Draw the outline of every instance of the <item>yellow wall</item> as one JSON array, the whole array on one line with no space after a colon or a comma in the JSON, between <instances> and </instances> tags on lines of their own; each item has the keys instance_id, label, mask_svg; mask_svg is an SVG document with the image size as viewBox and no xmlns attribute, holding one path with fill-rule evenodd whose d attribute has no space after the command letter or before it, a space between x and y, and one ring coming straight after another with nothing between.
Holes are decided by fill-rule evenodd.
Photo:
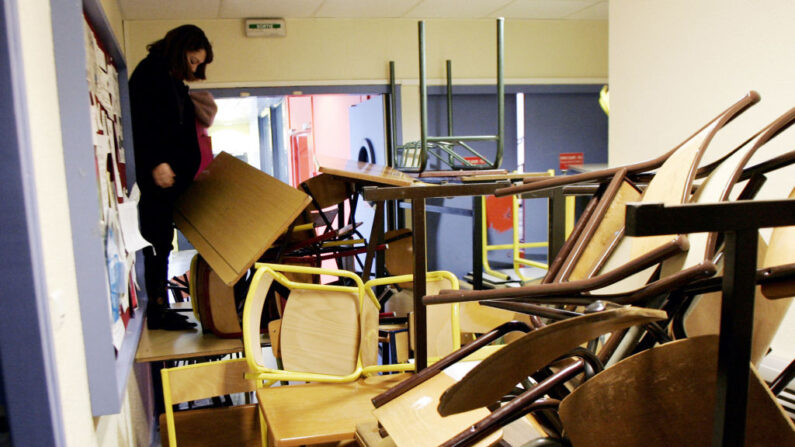
<instances>
[{"instance_id":1,"label":"yellow wall","mask_svg":"<svg viewBox=\"0 0 795 447\"><path fill-rule=\"evenodd\" d=\"M123 23L121 11L120 11L117 0L100 0L103 9L116 39L122 47L122 52L124 51L123 44Z\"/></svg>"},{"instance_id":2,"label":"yellow wall","mask_svg":"<svg viewBox=\"0 0 795 447\"><path fill-rule=\"evenodd\" d=\"M417 87L419 74L417 21L406 19L287 19L286 24L287 36L282 38L249 38L244 35L243 20L198 20L192 22L204 30L213 44L216 59L208 68L208 79L200 86L213 87L320 85L388 83L388 61L395 61L396 81L402 85L403 141L419 138L419 104ZM505 24L505 79L508 84L605 82L607 73L607 23L603 21L541 21L507 20ZM426 25L426 62L428 83L444 84L445 59L452 59L454 84L494 84L496 79L496 20L427 20ZM132 69L146 54L146 46L185 21L162 20L158 21L124 21L128 67Z\"/></svg>"},{"instance_id":3,"label":"yellow wall","mask_svg":"<svg viewBox=\"0 0 795 447\"><path fill-rule=\"evenodd\" d=\"M611 166L652 158L673 147L750 89L758 90L762 98L761 102L738 118L717 135L713 150L705 154L708 160L717 158L720 150L731 148L795 105L795 59L791 56L795 45L792 20L795 16L795 3L790 0L727 1L717 0L671 0L664 2L628 0L611 0L609 13L610 29L610 101L609 158ZM795 184L795 166L771 174L758 197L766 199L785 199ZM795 308L791 308L773 344L773 351L789 362L795 355ZM760 149L751 164L795 148L795 129L791 129Z\"/></svg>"}]
</instances>

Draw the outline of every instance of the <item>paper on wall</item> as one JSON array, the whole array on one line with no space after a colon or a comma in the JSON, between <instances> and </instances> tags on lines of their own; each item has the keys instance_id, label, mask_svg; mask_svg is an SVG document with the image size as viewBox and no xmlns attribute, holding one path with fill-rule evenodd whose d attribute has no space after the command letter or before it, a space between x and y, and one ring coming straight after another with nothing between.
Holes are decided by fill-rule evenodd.
<instances>
[{"instance_id":1,"label":"paper on wall","mask_svg":"<svg viewBox=\"0 0 795 447\"><path fill-rule=\"evenodd\" d=\"M138 216L137 201L127 199L124 203L118 204L119 219L125 248L128 253L133 253L147 246L152 245L146 241L140 233Z\"/></svg>"}]
</instances>

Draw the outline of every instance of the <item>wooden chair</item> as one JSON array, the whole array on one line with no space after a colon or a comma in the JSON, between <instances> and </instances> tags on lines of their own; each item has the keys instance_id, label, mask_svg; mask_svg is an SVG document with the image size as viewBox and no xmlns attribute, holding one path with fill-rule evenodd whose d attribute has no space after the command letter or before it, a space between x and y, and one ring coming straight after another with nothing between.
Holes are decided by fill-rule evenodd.
<instances>
[{"instance_id":1,"label":"wooden chair","mask_svg":"<svg viewBox=\"0 0 795 447\"><path fill-rule=\"evenodd\" d=\"M246 357L249 367L248 376L264 385L271 385L278 381L305 381L314 383L257 389L264 445L288 446L353 440L355 423L372 419L371 398L404 379L406 374L364 376L381 372L412 371L415 364L379 365L377 352L378 302L370 287L385 279L375 280L365 287L358 275L345 271L258 263L244 309L243 326ZM271 324L269 329L274 352L281 359L282 369L266 368L261 350L255 343L266 296L274 281L291 290L280 322ZM329 285L291 281L284 273L296 273L334 275L351 282L353 286ZM431 283L444 280L444 287L457 286L455 277L446 272L430 272L429 277ZM412 276L392 278L392 282L411 281Z\"/></svg>"},{"instance_id":2,"label":"wooden chair","mask_svg":"<svg viewBox=\"0 0 795 447\"><path fill-rule=\"evenodd\" d=\"M665 318L665 312L635 308L619 308L561 321L530 332L487 357L470 371L458 384L441 370L469 356L478 349L513 330L529 331L529 327L517 322L507 323L478 339L374 399L376 417L396 446L437 446L453 438L465 437L471 426L486 423L491 428L480 438L467 445L489 445L499 439L498 426L487 421L494 415L485 408L495 403L525 377L548 364L580 344L604 333ZM371 439L364 426L360 438Z\"/></svg>"},{"instance_id":3,"label":"wooden chair","mask_svg":"<svg viewBox=\"0 0 795 447\"><path fill-rule=\"evenodd\" d=\"M612 179L605 192L586 222L579 224L578 236L560 256L562 261L555 263L543 284L515 288L478 291L445 292L437 298L429 298L426 303L504 298L531 298L540 302L542 296L551 302L561 303L560 297L577 297L571 302L584 303L599 299L598 295L628 294L646 287L660 261L688 250L688 239L683 235L629 238L623 236L624 204L632 200L648 203L683 204L691 198L692 187L701 158L716 133L730 121L759 100L756 92L751 92L723 112L680 145L652 162L605 170L599 173L561 177L573 182L597 178ZM659 166L641 197L625 177L630 172L642 172ZM552 180L545 180L504 189L505 194L520 192ZM714 268L688 271L692 278L714 274Z\"/></svg>"},{"instance_id":4,"label":"wooden chair","mask_svg":"<svg viewBox=\"0 0 795 447\"><path fill-rule=\"evenodd\" d=\"M560 405L560 413L568 438L575 447L658 447L678 445L697 446L710 445L715 404L718 337L713 335L692 338L665 344L632 356L601 372L574 390ZM775 400L769 389L752 366L749 380L745 446L772 447L795 446L795 426Z\"/></svg>"},{"instance_id":5,"label":"wooden chair","mask_svg":"<svg viewBox=\"0 0 795 447\"><path fill-rule=\"evenodd\" d=\"M240 338L242 334L238 309L235 297L235 287L226 285L223 281L211 268L205 259L198 254L193 257L191 264L189 284L189 291L194 314L204 330L212 333L221 338Z\"/></svg>"},{"instance_id":6,"label":"wooden chair","mask_svg":"<svg viewBox=\"0 0 795 447\"><path fill-rule=\"evenodd\" d=\"M172 405L236 393L251 392L256 389L255 381L245 378L247 367L245 359L233 359L160 369L161 373L165 412L161 417L161 442L163 446L177 447L177 443L187 446L216 446L220 445L254 447L260 446L260 431L256 405L250 404L216 408L208 408L174 412Z\"/></svg>"},{"instance_id":7,"label":"wooden chair","mask_svg":"<svg viewBox=\"0 0 795 447\"><path fill-rule=\"evenodd\" d=\"M370 333L378 322L369 317L377 315L378 303L371 301L364 291L364 286L360 278L352 272L301 266L257 263L243 311L243 336L250 377L268 384L284 380L334 382L338 383L355 381L362 375L363 358L372 358L372 353L377 351L377 340L363 339L360 335ZM289 289L290 293L281 319L278 343L284 368L276 370L267 367L257 340L261 316L266 297L274 281ZM287 273L317 275L332 275L351 282L351 286L294 281L286 277Z\"/></svg>"}]
</instances>

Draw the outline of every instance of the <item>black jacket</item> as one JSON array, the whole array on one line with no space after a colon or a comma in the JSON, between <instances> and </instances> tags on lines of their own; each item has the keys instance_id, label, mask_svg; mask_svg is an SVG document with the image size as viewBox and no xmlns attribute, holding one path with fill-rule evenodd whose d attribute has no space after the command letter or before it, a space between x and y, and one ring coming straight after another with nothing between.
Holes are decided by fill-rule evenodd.
<instances>
[{"instance_id":1,"label":"black jacket","mask_svg":"<svg viewBox=\"0 0 795 447\"><path fill-rule=\"evenodd\" d=\"M160 189L155 185L151 171L162 162L168 163L176 174L175 185L169 195L173 197L183 191L192 181L200 163L200 152L196 131L194 106L188 94L188 87L181 81L171 77L165 59L151 52L135 69L129 81L133 136L137 180L143 195Z\"/></svg>"}]
</instances>

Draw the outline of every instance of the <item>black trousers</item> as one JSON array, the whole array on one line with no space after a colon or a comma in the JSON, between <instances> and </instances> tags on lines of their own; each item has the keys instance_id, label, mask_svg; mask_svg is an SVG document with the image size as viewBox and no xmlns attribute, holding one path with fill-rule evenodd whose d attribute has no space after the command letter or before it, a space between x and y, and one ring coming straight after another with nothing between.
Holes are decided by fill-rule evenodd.
<instances>
[{"instance_id":1,"label":"black trousers","mask_svg":"<svg viewBox=\"0 0 795 447\"><path fill-rule=\"evenodd\" d=\"M169 257L173 247L172 243L174 232L173 213L178 191L173 188L159 189L143 192L139 204L139 213L142 236L153 245L143 250L145 272L144 276L146 292L149 300L147 313L150 315L167 307L167 289Z\"/></svg>"}]
</instances>

